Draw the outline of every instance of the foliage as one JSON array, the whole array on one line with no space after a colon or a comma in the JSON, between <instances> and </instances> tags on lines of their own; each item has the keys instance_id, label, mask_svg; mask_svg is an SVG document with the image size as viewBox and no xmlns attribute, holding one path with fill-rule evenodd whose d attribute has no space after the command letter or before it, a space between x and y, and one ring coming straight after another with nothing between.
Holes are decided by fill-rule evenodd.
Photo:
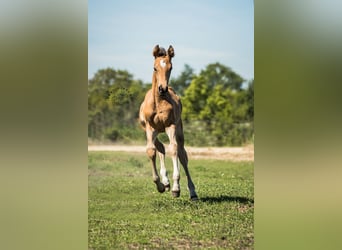
<instances>
[{"instance_id":1,"label":"foliage","mask_svg":"<svg viewBox=\"0 0 342 250\"><path fill-rule=\"evenodd\" d=\"M145 154L116 153L112 152L89 152L88 158L89 194L88 209L89 213L88 220L89 229L88 234L89 249L197 249L204 248L227 249L253 249L254 238L253 227L254 199L253 162L236 163L219 160L190 160L190 169L199 197L199 201L193 202L189 200L186 182L186 178L181 178L181 198L174 199L169 192L161 194L157 192L151 176L150 162ZM166 165L169 169L172 165L171 160L167 157ZM180 173L184 177L184 170Z\"/></svg>"},{"instance_id":2,"label":"foliage","mask_svg":"<svg viewBox=\"0 0 342 250\"><path fill-rule=\"evenodd\" d=\"M247 89L242 87L245 80L231 69L219 63L214 63L209 65L197 75L189 65L185 65L181 74L177 78L172 78L170 84L178 94L182 97L184 126L186 143L190 145L205 146L241 145L252 141L254 132L254 80L249 81ZM102 141L109 140L113 142L142 142L146 139L144 133L139 126L137 121L140 104L151 84L144 84L139 80L135 80L129 72L122 70L115 70L111 68L99 70L89 82L88 87L88 138Z\"/></svg>"},{"instance_id":3,"label":"foliage","mask_svg":"<svg viewBox=\"0 0 342 250\"><path fill-rule=\"evenodd\" d=\"M190 84L192 80L195 76L194 71L187 63L186 65L185 63L184 68L180 75L176 78L172 78L171 81L171 85L176 92L179 96L183 96L184 95L184 91L187 89Z\"/></svg>"},{"instance_id":4,"label":"foliage","mask_svg":"<svg viewBox=\"0 0 342 250\"><path fill-rule=\"evenodd\" d=\"M133 79L133 76L126 71L107 68L108 69L99 70L89 82L88 87L88 137L100 140L108 139L112 141L123 140L129 138L135 140L143 139L143 132L138 128L137 120L140 104L143 100L147 88L141 81Z\"/></svg>"},{"instance_id":5,"label":"foliage","mask_svg":"<svg viewBox=\"0 0 342 250\"><path fill-rule=\"evenodd\" d=\"M247 90L242 89L243 78L227 67L218 63L208 65L197 77L192 80L183 97L183 116L187 130L187 138L197 138L197 133L202 130L206 135L200 141L196 140L191 140L189 145L216 145L220 146L227 145L240 145L251 140L254 131L253 126L254 113L253 112L253 98L254 82L252 81Z\"/></svg>"}]
</instances>

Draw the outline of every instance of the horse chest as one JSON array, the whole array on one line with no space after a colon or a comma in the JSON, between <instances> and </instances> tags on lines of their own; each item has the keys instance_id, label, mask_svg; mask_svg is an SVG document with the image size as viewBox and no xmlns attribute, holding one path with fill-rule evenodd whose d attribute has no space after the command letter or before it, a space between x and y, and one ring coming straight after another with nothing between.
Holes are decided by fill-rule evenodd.
<instances>
[{"instance_id":1,"label":"horse chest","mask_svg":"<svg viewBox=\"0 0 342 250\"><path fill-rule=\"evenodd\" d=\"M144 107L144 120L146 120L149 124L152 127L156 130L160 132L164 132L166 127L168 127L172 124L177 124L180 118L180 107L178 104L178 99L173 100L171 97L167 100L158 100L157 103L150 101L152 102L146 102L145 106Z\"/></svg>"},{"instance_id":2,"label":"horse chest","mask_svg":"<svg viewBox=\"0 0 342 250\"><path fill-rule=\"evenodd\" d=\"M161 125L166 126L170 125L170 124L173 119L172 120L173 116L174 118L172 110L164 109L163 110L159 110L155 115L153 120L156 125L159 126Z\"/></svg>"}]
</instances>

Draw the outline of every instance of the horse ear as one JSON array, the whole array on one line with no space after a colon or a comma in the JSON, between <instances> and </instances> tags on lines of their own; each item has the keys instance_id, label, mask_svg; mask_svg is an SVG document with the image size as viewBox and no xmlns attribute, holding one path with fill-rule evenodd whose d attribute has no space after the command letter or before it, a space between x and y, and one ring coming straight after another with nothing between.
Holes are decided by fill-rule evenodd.
<instances>
[{"instance_id":1,"label":"horse ear","mask_svg":"<svg viewBox=\"0 0 342 250\"><path fill-rule=\"evenodd\" d=\"M174 52L174 47L173 49L172 45L170 45L167 52L169 57L171 58L174 57L175 53Z\"/></svg>"},{"instance_id":2,"label":"horse ear","mask_svg":"<svg viewBox=\"0 0 342 250\"><path fill-rule=\"evenodd\" d=\"M160 48L159 49L159 45L156 45L153 50L153 55L156 59L158 57Z\"/></svg>"}]
</instances>

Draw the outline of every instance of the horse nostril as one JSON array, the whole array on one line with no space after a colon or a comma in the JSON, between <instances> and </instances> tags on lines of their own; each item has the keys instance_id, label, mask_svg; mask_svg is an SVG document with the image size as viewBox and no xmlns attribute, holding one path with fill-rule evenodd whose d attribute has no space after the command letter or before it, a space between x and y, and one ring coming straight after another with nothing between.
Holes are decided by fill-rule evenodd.
<instances>
[{"instance_id":1,"label":"horse nostril","mask_svg":"<svg viewBox=\"0 0 342 250\"><path fill-rule=\"evenodd\" d=\"M168 92L168 87L167 85L165 89L162 89L164 88L160 85L158 88L158 90L160 94L164 94Z\"/></svg>"}]
</instances>

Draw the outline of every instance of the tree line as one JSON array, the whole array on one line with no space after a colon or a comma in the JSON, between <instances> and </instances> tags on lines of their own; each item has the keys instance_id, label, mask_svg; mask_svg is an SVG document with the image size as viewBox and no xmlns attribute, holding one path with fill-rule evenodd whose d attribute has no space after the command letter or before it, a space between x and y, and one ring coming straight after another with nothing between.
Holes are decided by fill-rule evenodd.
<instances>
[{"instance_id":1,"label":"tree line","mask_svg":"<svg viewBox=\"0 0 342 250\"><path fill-rule=\"evenodd\" d=\"M172 77L169 84L181 98L183 106L183 117L185 140L188 145L199 146L236 146L252 142L254 134L254 79L248 82L230 68L220 63L213 63L208 65L197 76L189 65L185 65L183 70L178 77ZM138 122L139 108L147 90L151 88L151 83L144 83L140 80L134 79L133 75L125 70L116 70L112 68L105 68L97 71L93 78L89 79L88 86L88 138L93 141L127 143L145 143L145 135ZM168 137L164 135L160 135L160 139L166 143Z\"/></svg>"}]
</instances>

